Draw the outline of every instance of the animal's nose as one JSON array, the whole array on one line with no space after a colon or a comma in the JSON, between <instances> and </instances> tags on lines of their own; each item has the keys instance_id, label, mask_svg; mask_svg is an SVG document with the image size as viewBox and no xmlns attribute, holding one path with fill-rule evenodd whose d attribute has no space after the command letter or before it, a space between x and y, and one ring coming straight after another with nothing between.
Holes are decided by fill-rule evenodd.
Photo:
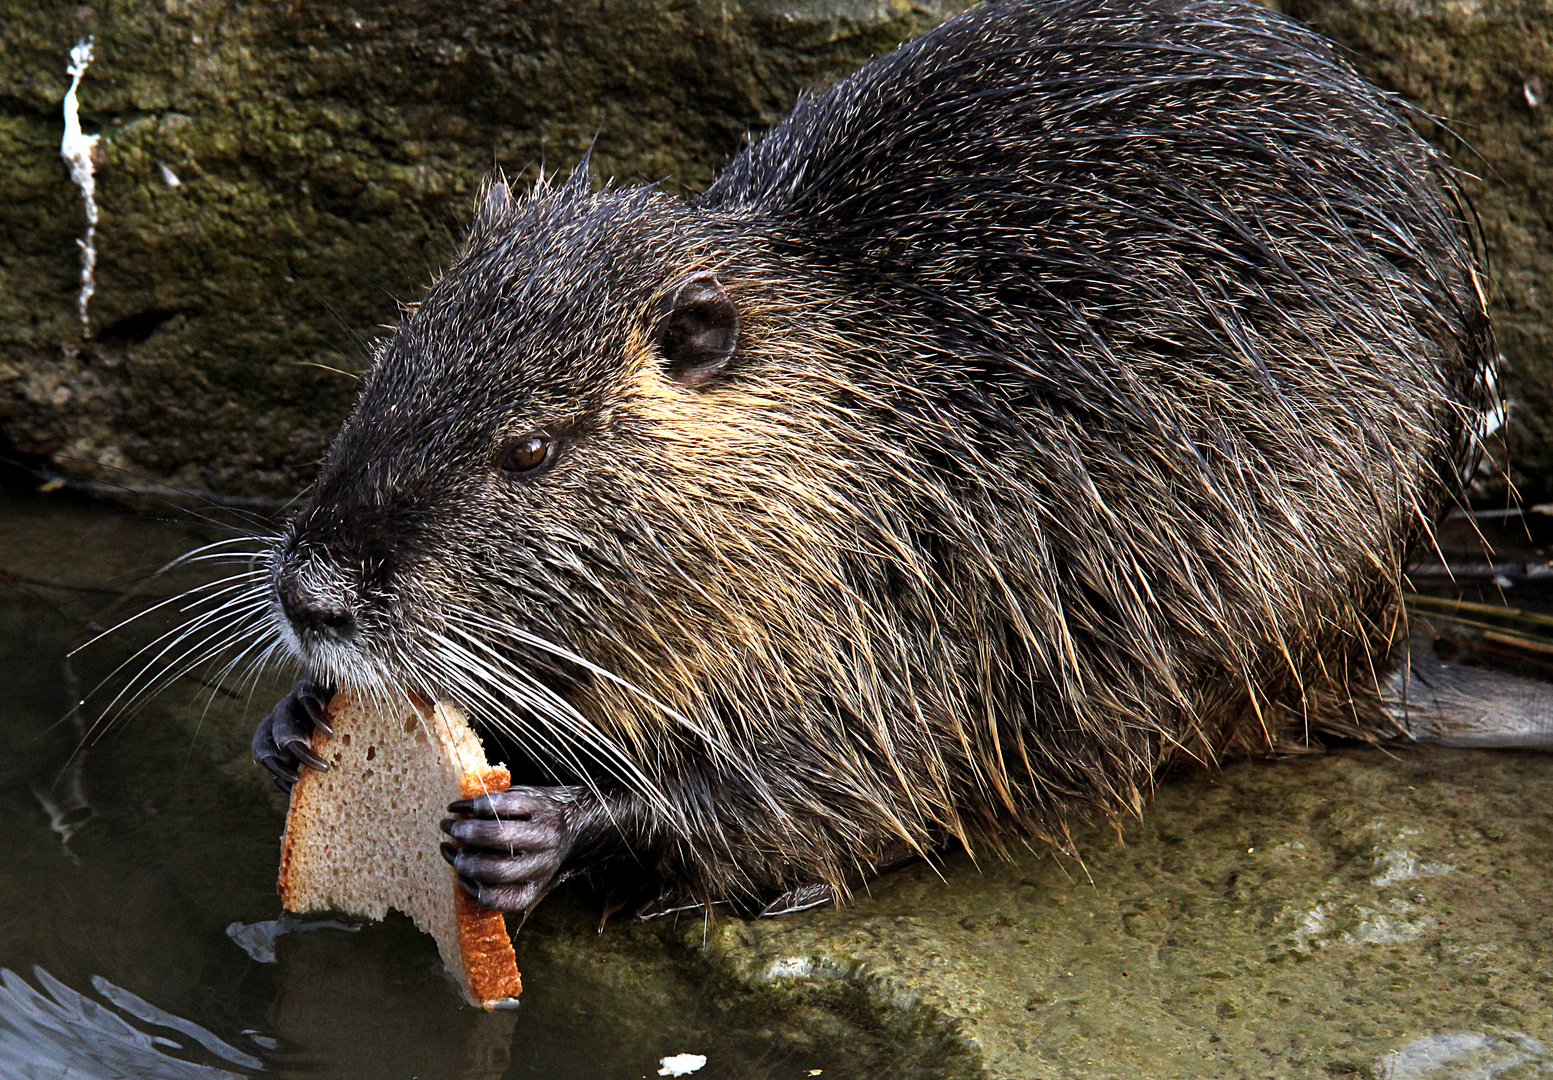
<instances>
[{"instance_id":1,"label":"animal's nose","mask_svg":"<svg viewBox=\"0 0 1553 1080\"><path fill-rule=\"evenodd\" d=\"M351 612L312 593L299 583L291 582L279 586L278 593L283 613L297 631L340 640L348 639L355 630L355 619Z\"/></svg>"}]
</instances>

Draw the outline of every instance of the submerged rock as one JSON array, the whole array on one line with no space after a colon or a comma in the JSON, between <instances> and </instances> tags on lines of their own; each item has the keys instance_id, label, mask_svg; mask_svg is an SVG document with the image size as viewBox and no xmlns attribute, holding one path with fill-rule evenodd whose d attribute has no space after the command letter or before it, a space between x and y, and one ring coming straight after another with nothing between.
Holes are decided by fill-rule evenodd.
<instances>
[{"instance_id":1,"label":"submerged rock","mask_svg":"<svg viewBox=\"0 0 1553 1080\"><path fill-rule=\"evenodd\" d=\"M948 1022L980 1053L985 1076L1007 1080L1127 1076L1137 1080L1213 1077L1439 1077L1553 1074L1553 828L1553 755L1416 749L1350 750L1283 761L1238 763L1219 774L1181 777L1164 784L1142 823L1079 840L1081 862L1046 853L950 860L940 875L925 864L885 877L847 909L720 926L704 948L748 982L810 993L861 989L875 1005L925 1007Z\"/></svg>"}]
</instances>

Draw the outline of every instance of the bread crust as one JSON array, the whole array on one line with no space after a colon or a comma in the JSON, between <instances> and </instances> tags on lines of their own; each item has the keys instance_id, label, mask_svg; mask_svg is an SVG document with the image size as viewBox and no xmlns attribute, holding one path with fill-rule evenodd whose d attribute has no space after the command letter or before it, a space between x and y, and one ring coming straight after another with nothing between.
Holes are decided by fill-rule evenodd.
<instances>
[{"instance_id":1,"label":"bread crust","mask_svg":"<svg viewBox=\"0 0 1553 1080\"><path fill-rule=\"evenodd\" d=\"M381 920L390 908L403 912L436 940L445 966L468 1001L485 1009L514 1006L523 988L503 913L483 908L463 891L438 849L445 838L438 825L450 801L508 789L511 775L504 766L487 764L481 742L459 710L445 703L425 704L405 699L384 708L341 691L328 707L333 736L315 730L311 750L331 765L326 773L304 768L292 794L282 846L278 887L285 910L299 913L329 910Z\"/></svg>"}]
</instances>

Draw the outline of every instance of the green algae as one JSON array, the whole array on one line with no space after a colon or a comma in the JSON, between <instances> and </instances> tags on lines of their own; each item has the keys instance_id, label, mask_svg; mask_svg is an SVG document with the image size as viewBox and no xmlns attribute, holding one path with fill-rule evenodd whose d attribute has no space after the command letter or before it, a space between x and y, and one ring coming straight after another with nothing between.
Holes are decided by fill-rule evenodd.
<instances>
[{"instance_id":1,"label":"green algae","mask_svg":"<svg viewBox=\"0 0 1553 1080\"><path fill-rule=\"evenodd\" d=\"M1165 784L1143 820L1080 842L1081 863L1042 852L1007 861L951 858L940 876L925 865L887 876L850 908L761 923L726 923L708 948L749 981L780 986L837 980L862 988L880 1001L926 1005L954 1024L982 1059L985 1076L1001 1078L1130 1078L1371 1076L1420 1038L1453 1032L1553 1045L1553 862L1553 755L1417 749L1391 753L1362 749L1229 767L1220 774L1179 777Z\"/></svg>"},{"instance_id":2,"label":"green algae","mask_svg":"<svg viewBox=\"0 0 1553 1080\"><path fill-rule=\"evenodd\" d=\"M531 179L540 167L570 170L590 148L597 177L662 182L670 191L700 189L751 132L779 120L800 90L848 69L939 21L953 4L863 3L808 5L635 2L424 5L404 2L237 5L206 0L42 6L12 1L0 8L0 229L0 424L17 450L50 456L64 473L123 479L114 468L225 494L288 496L304 484L349 404L373 339L427 283L453 252L478 185L493 169ZM65 61L72 43L91 34L97 55L80 88L83 128L100 135L98 262L91 337L84 341L73 317L82 204L58 156Z\"/></svg>"},{"instance_id":3,"label":"green algae","mask_svg":"<svg viewBox=\"0 0 1553 1080\"><path fill-rule=\"evenodd\" d=\"M451 257L481 179L497 168L522 181L542 167L568 170L591 148L594 175L690 193L704 186L749 134L778 121L805 87L822 83L927 28L961 5L955 0L749 0L739 3L610 0L584 8L554 0L520 5L292 2L242 5L209 0L130 0L72 7L7 1L0 12L0 314L0 431L18 451L46 456L64 474L122 480L149 476L196 490L286 498L304 485L348 406L374 340ZM1553 299L1545 285L1553 269L1553 110L1553 10L1546 3L1287 0L1278 6L1342 42L1365 74L1452 124L1424 124L1468 177L1494 269L1491 288L1512 403L1508 475L1530 499L1553 498ZM73 318L82 204L58 155L67 52L89 34L97 49L80 91L84 130L100 134L98 280L88 341Z\"/></svg>"}]
</instances>

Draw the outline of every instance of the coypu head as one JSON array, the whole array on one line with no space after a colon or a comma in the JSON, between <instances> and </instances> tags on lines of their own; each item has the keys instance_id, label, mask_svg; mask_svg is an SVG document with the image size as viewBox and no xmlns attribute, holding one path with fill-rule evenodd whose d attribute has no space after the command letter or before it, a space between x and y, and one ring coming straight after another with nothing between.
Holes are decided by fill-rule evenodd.
<instances>
[{"instance_id":1,"label":"coypu head","mask_svg":"<svg viewBox=\"0 0 1553 1080\"><path fill-rule=\"evenodd\" d=\"M783 296L757 247L718 220L647 188L592 194L582 168L566 184L519 198L493 183L463 252L381 350L304 506L289 522L269 561L275 624L309 674L368 694L396 688L453 700L527 750L552 776L630 774L640 788L642 756L738 756L739 739L725 729L728 699L754 690L775 708L780 689L769 677L809 646L821 598L803 592L814 573L792 569L846 527L836 480L847 467L823 416L839 373L818 369L824 349L824 295Z\"/></svg>"}]
</instances>

